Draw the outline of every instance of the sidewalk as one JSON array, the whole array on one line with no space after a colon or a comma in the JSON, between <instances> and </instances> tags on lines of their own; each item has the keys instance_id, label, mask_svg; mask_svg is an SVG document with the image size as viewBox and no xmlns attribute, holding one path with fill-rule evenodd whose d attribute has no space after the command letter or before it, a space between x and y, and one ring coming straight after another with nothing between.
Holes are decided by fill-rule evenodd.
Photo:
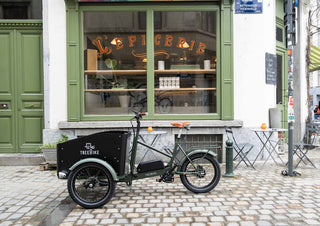
<instances>
[{"instance_id":1,"label":"sidewalk","mask_svg":"<svg viewBox=\"0 0 320 226\"><path fill-rule=\"evenodd\" d=\"M238 178L226 178L222 177L217 187L209 193L203 194L195 194L190 192L183 186L178 177L173 184L160 183L156 182L156 177L132 182L134 186L128 187L122 183L118 183L114 197L101 209L86 210L77 206L61 221L60 226L79 225L214 225L320 225L320 150L312 150L311 157L319 169L314 169L309 165L305 166L302 164L297 171L301 172L302 176L292 177L282 176L280 172L286 168L277 166L270 160L262 169L254 170L241 165L234 173ZM66 180L57 180L56 171L39 171L39 167L16 167L0 167L1 184L0 189L0 225L55 225L60 224L44 220L55 210L61 206L61 202L67 198ZM226 166L221 165L223 173Z\"/></svg>"},{"instance_id":2,"label":"sidewalk","mask_svg":"<svg viewBox=\"0 0 320 226\"><path fill-rule=\"evenodd\" d=\"M39 171L39 166L0 166L0 176L1 180L0 185L0 225L38 225L49 215L51 211L59 205L61 201L65 199L68 195L66 188L66 180L58 180L56 176L56 171Z\"/></svg>"}]
</instances>

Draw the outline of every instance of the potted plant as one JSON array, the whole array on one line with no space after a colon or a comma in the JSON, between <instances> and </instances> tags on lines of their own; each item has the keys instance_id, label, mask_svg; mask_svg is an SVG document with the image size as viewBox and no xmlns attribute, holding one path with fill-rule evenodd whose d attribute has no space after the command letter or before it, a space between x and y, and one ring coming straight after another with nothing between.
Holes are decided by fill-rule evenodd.
<instances>
[{"instance_id":1,"label":"potted plant","mask_svg":"<svg viewBox=\"0 0 320 226\"><path fill-rule=\"evenodd\" d=\"M112 85L112 89L124 89L125 87L126 80L124 79L122 79L119 81L116 74L114 74L113 77L113 82L111 83ZM108 59L105 60L106 67L109 69L113 70L117 70L120 65L119 66L117 60L108 58Z\"/></svg>"},{"instance_id":2,"label":"potted plant","mask_svg":"<svg viewBox=\"0 0 320 226\"><path fill-rule=\"evenodd\" d=\"M127 83L127 79L123 78L118 79L116 74L113 75L114 80L112 83L112 89L116 89L121 90L125 89L128 85ZM120 104L121 107L128 108L129 103L130 99L130 96L125 93L127 92L119 92L118 97ZM116 59L111 59L109 58L105 60L106 67L112 70L117 70L120 66L117 61Z\"/></svg>"},{"instance_id":3,"label":"potted plant","mask_svg":"<svg viewBox=\"0 0 320 226\"><path fill-rule=\"evenodd\" d=\"M41 146L40 149L41 149L46 162L50 164L56 164L57 162L57 145L58 143L62 143L68 140L68 136L64 134L60 135L63 136L56 142L52 143L48 143Z\"/></svg>"}]
</instances>

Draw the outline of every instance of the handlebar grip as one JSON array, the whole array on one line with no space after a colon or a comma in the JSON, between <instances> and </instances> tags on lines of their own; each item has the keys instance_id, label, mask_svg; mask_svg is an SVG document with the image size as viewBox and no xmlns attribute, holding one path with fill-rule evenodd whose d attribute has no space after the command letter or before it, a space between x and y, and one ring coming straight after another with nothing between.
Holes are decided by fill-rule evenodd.
<instances>
[{"instance_id":1,"label":"handlebar grip","mask_svg":"<svg viewBox=\"0 0 320 226\"><path fill-rule=\"evenodd\" d=\"M142 112L138 114L141 116L148 116L148 112Z\"/></svg>"}]
</instances>

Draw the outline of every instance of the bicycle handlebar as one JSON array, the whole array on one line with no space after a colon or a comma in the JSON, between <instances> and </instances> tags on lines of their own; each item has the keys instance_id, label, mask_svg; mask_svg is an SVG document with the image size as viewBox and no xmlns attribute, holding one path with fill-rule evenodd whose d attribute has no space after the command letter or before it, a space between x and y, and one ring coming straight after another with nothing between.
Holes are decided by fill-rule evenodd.
<instances>
[{"instance_id":1,"label":"bicycle handlebar","mask_svg":"<svg viewBox=\"0 0 320 226\"><path fill-rule=\"evenodd\" d=\"M135 117L138 121L139 120L144 116L148 116L148 112L139 112L132 110L133 113L134 111Z\"/></svg>"},{"instance_id":2,"label":"bicycle handlebar","mask_svg":"<svg viewBox=\"0 0 320 226\"><path fill-rule=\"evenodd\" d=\"M140 112L139 114L141 117L144 116L148 116L148 112Z\"/></svg>"},{"instance_id":3,"label":"bicycle handlebar","mask_svg":"<svg viewBox=\"0 0 320 226\"><path fill-rule=\"evenodd\" d=\"M148 114L148 112L139 112L132 110L132 112L136 115L130 120L131 122L132 128L135 135L135 130L133 125L132 122L133 118L134 120L135 118L137 123L136 130L138 134L140 130L140 118L141 120L143 116L147 116Z\"/></svg>"}]
</instances>

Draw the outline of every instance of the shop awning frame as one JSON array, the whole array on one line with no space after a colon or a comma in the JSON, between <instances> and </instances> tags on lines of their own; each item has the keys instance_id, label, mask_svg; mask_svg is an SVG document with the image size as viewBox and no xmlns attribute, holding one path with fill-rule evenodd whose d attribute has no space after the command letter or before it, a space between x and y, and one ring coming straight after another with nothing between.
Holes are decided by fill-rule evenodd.
<instances>
[{"instance_id":1,"label":"shop awning frame","mask_svg":"<svg viewBox=\"0 0 320 226\"><path fill-rule=\"evenodd\" d=\"M311 60L309 67L310 72L314 72L315 71L320 70L320 48L313 45L311 45L310 52L310 62Z\"/></svg>"}]
</instances>

